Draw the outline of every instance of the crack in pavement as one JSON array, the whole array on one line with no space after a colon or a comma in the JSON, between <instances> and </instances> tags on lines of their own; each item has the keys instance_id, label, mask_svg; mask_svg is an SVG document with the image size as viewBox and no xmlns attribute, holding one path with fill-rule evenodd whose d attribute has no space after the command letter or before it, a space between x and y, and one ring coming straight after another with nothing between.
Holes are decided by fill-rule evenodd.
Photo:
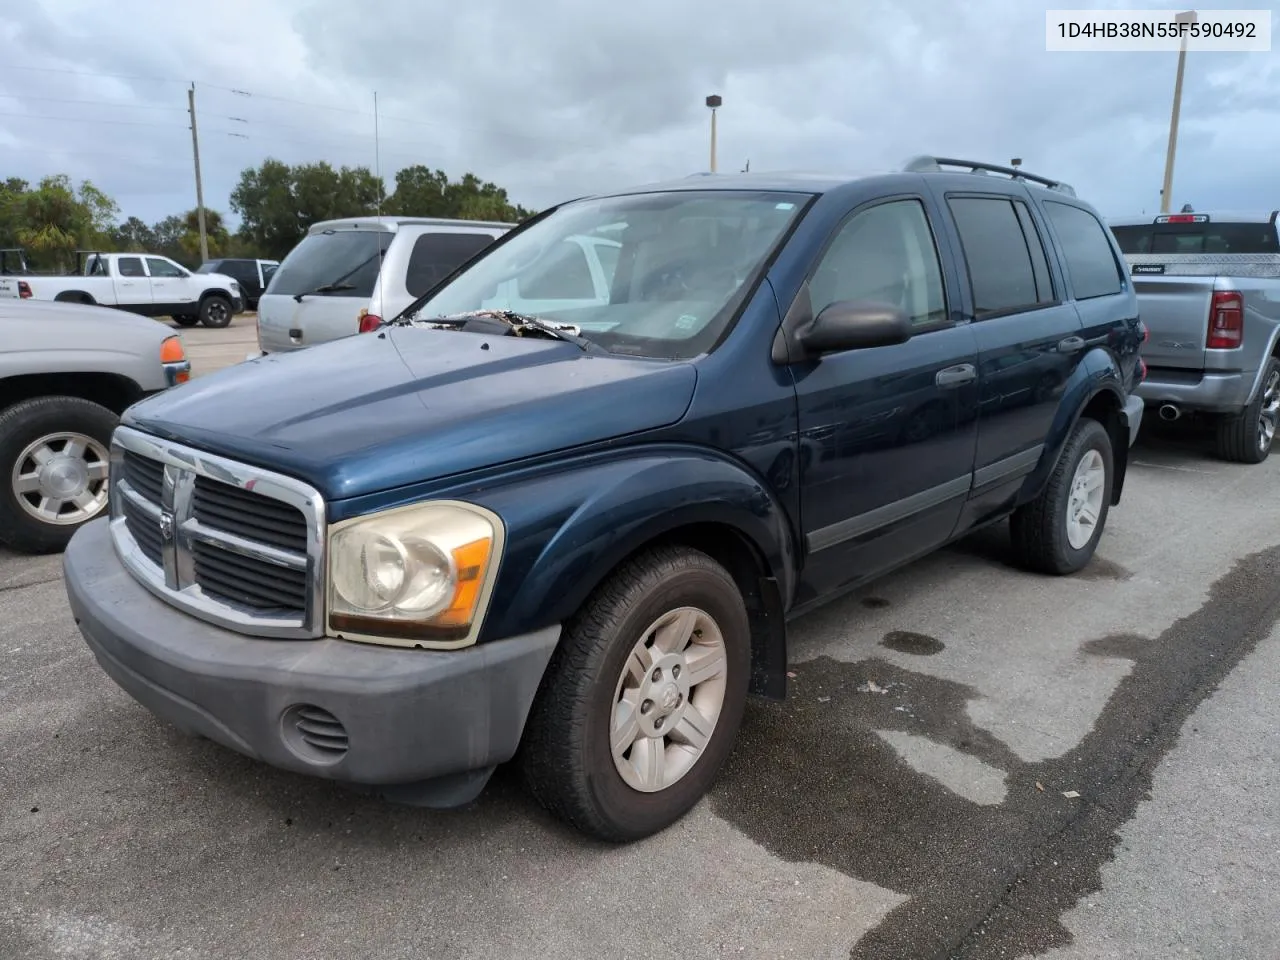
<instances>
[{"instance_id":1,"label":"crack in pavement","mask_svg":"<svg viewBox=\"0 0 1280 960\"><path fill-rule=\"evenodd\" d=\"M1154 639L1129 634L1103 637L1084 645L1082 655L1130 659L1134 666L1116 687L1090 733L1066 754L1037 762L1024 762L996 737L973 724L965 708L978 694L966 685L913 672L875 658L850 664L825 657L794 665L794 689L786 703L751 703L736 748L712 796L713 810L772 853L789 862L815 862L910 897L850 949L851 960L1013 957L1040 952L1072 942L1060 918L1084 896L1101 888L1100 867L1113 858L1120 828L1148 794L1155 767L1176 742L1184 722L1224 677L1268 635L1280 617L1280 546L1244 557L1212 586L1208 602ZM975 805L910 766L875 731L900 730L946 744L1005 772L1009 793L1001 805ZM867 694L869 680L887 692Z\"/></svg>"}]
</instances>

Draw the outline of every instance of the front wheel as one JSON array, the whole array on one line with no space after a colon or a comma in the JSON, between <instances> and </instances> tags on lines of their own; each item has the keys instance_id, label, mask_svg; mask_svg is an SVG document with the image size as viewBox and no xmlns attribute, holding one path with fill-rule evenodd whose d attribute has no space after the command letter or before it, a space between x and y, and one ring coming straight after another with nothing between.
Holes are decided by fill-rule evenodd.
<instances>
[{"instance_id":1,"label":"front wheel","mask_svg":"<svg viewBox=\"0 0 1280 960\"><path fill-rule=\"evenodd\" d=\"M685 547L666 547L646 552L619 569L571 620L551 662L528 721L521 759L531 793L550 811L584 832L608 841L633 841L659 831L685 815L710 788L732 747L745 707L750 666L750 627L744 601L731 575L707 555Z\"/></svg>"},{"instance_id":2,"label":"front wheel","mask_svg":"<svg viewBox=\"0 0 1280 960\"><path fill-rule=\"evenodd\" d=\"M230 300L216 294L205 298L200 305L199 320L205 327L216 328L223 328L231 324L232 314L232 306Z\"/></svg>"},{"instance_id":3,"label":"front wheel","mask_svg":"<svg viewBox=\"0 0 1280 960\"><path fill-rule=\"evenodd\" d=\"M0 413L0 540L21 552L42 553L62 550L78 527L103 514L107 506L110 437L119 419L111 410L79 398L53 395L20 402Z\"/></svg>"},{"instance_id":4,"label":"front wheel","mask_svg":"<svg viewBox=\"0 0 1280 960\"><path fill-rule=\"evenodd\" d=\"M1280 417L1280 360L1272 356L1264 369L1258 396L1238 415L1220 420L1217 425L1216 446L1218 456L1229 461L1256 465L1268 459Z\"/></svg>"},{"instance_id":5,"label":"front wheel","mask_svg":"<svg viewBox=\"0 0 1280 960\"><path fill-rule=\"evenodd\" d=\"M1033 571L1061 575L1074 573L1086 566L1092 558L1104 528L1111 499L1114 471L1114 456L1110 437L1104 426L1096 420L1085 418L1077 423L1045 488L1035 500L1014 512L1010 525L1014 550L1020 564Z\"/></svg>"}]
</instances>

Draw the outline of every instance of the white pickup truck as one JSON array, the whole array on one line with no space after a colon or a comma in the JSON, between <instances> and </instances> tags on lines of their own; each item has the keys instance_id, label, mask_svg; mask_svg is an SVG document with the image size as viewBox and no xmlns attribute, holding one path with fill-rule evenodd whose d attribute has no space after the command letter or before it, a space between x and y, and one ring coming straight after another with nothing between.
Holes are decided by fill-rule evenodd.
<instances>
[{"instance_id":1,"label":"white pickup truck","mask_svg":"<svg viewBox=\"0 0 1280 960\"><path fill-rule=\"evenodd\" d=\"M226 327L243 306L243 294L234 278L219 274L195 274L169 258L157 255L130 253L93 253L84 257L81 273L61 276L25 275L20 280L27 289L19 294L25 299L61 301L107 306L151 317L170 316L182 326Z\"/></svg>"}]
</instances>

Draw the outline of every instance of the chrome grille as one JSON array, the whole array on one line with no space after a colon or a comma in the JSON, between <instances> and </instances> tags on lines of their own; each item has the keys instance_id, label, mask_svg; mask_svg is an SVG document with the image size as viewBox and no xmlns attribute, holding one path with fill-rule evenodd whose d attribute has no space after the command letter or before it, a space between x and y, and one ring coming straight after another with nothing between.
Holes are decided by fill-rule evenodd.
<instances>
[{"instance_id":1,"label":"chrome grille","mask_svg":"<svg viewBox=\"0 0 1280 960\"><path fill-rule=\"evenodd\" d=\"M117 551L133 576L168 602L206 620L249 634L280 637L313 637L323 634L324 504L318 493L299 481L155 438L127 427L119 427L112 442L111 528Z\"/></svg>"}]
</instances>

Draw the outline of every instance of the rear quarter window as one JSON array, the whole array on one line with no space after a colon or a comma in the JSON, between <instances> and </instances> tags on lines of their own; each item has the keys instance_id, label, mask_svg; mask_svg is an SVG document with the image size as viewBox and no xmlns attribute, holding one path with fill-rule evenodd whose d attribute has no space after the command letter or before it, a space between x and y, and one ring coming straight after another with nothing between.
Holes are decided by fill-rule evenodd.
<instances>
[{"instance_id":1,"label":"rear quarter window","mask_svg":"<svg viewBox=\"0 0 1280 960\"><path fill-rule=\"evenodd\" d=\"M493 242L495 238L487 234L477 233L449 233L432 232L423 234L416 239L410 255L406 278L406 289L410 295L416 298L426 294L464 262Z\"/></svg>"},{"instance_id":2,"label":"rear quarter window","mask_svg":"<svg viewBox=\"0 0 1280 960\"><path fill-rule=\"evenodd\" d=\"M1044 201L1043 206L1059 240L1075 299L1082 300L1120 293L1124 283L1122 270L1113 250L1105 228L1093 214L1082 208L1055 201Z\"/></svg>"}]
</instances>

